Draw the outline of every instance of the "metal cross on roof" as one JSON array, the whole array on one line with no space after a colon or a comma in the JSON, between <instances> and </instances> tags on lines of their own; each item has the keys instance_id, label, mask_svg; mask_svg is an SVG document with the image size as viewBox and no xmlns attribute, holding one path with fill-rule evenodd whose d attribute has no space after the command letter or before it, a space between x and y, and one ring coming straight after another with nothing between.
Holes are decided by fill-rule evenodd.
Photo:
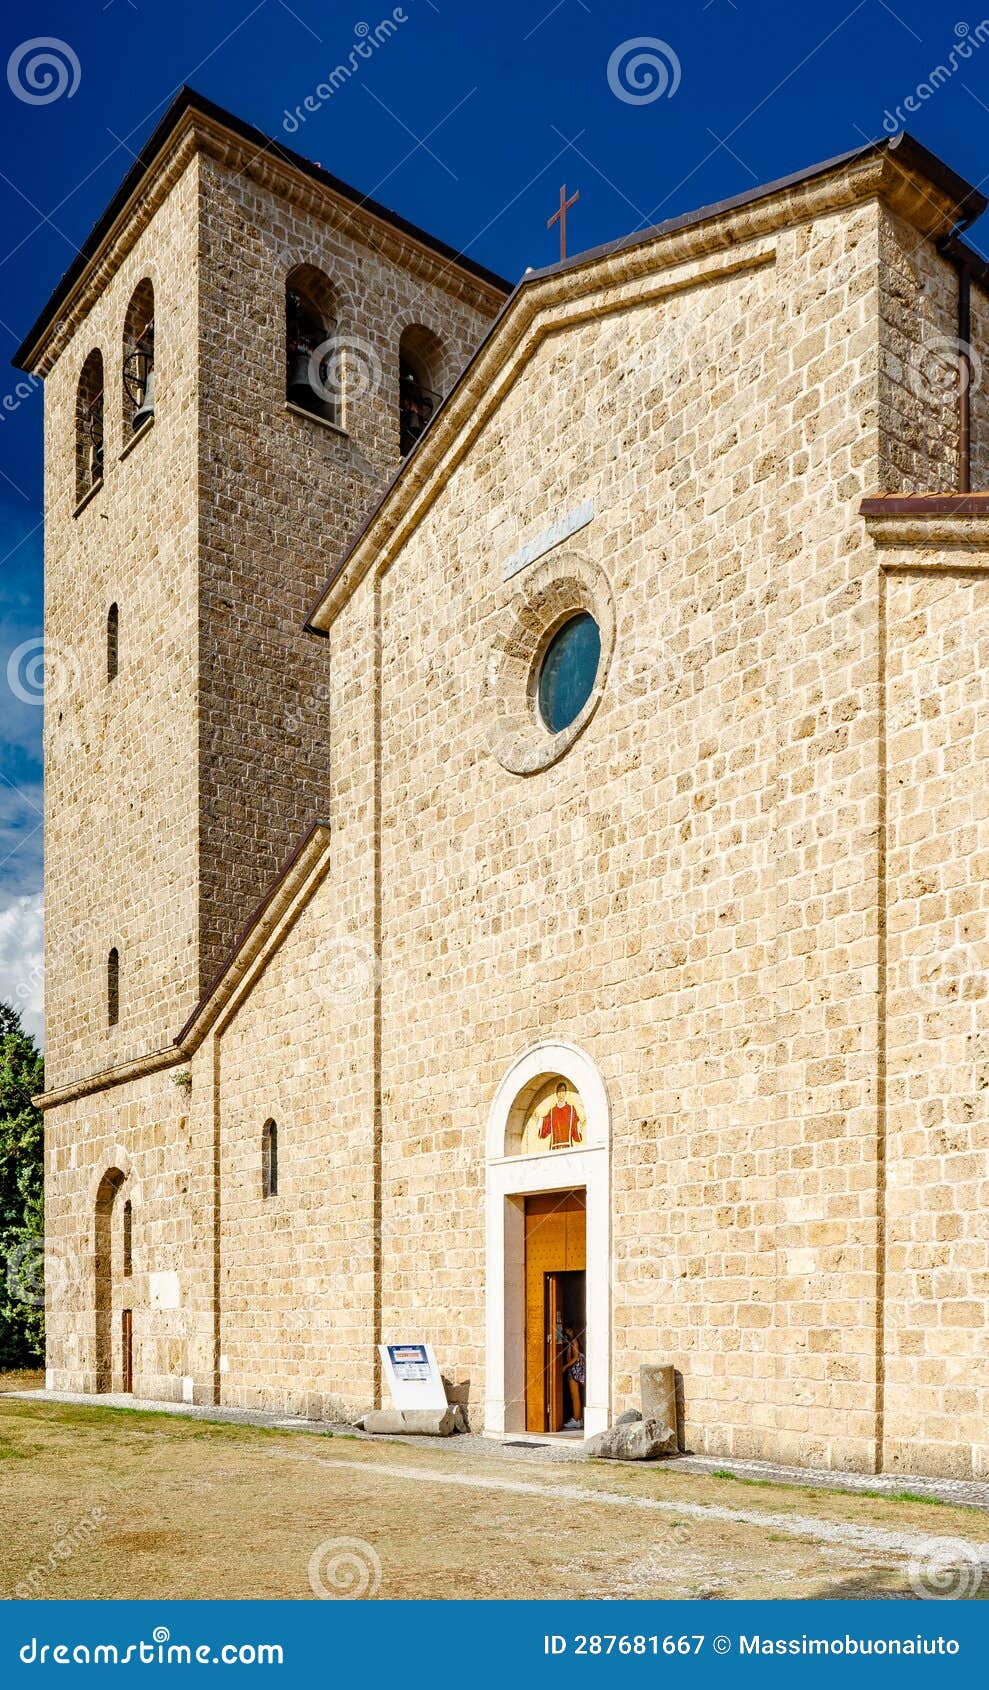
<instances>
[{"instance_id":1,"label":"metal cross on roof","mask_svg":"<svg viewBox=\"0 0 989 1690\"><path fill-rule=\"evenodd\" d=\"M560 190L560 204L558 209L547 222L547 229L551 228L558 221L560 225L560 258L562 262L566 257L566 213L579 199L580 195L578 189L569 200L566 196L566 187L564 183Z\"/></svg>"}]
</instances>

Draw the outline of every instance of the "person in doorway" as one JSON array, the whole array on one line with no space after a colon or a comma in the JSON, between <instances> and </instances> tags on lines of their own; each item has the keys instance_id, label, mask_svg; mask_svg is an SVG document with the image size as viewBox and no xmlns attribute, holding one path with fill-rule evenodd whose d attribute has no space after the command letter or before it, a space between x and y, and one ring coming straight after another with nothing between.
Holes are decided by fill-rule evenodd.
<instances>
[{"instance_id":1,"label":"person in doorway","mask_svg":"<svg viewBox=\"0 0 989 1690\"><path fill-rule=\"evenodd\" d=\"M556 1101L542 1119L539 1130L539 1139L550 1139L550 1149L565 1148L582 1143L580 1119L575 1105L567 1100L567 1085L561 1079L556 1085Z\"/></svg>"},{"instance_id":2,"label":"person in doorway","mask_svg":"<svg viewBox=\"0 0 989 1690\"><path fill-rule=\"evenodd\" d=\"M564 1378L570 1395L571 1409L571 1416L564 1424L564 1430L579 1430L583 1428L583 1415L582 1396L586 1378L586 1368L585 1359L579 1340L572 1327L565 1326L563 1331L564 1345Z\"/></svg>"}]
</instances>

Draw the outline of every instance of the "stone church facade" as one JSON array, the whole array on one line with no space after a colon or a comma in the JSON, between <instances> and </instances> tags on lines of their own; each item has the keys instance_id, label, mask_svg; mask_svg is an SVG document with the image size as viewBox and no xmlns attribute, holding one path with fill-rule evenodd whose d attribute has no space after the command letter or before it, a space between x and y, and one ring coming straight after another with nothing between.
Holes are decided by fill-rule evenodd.
<instances>
[{"instance_id":1,"label":"stone church facade","mask_svg":"<svg viewBox=\"0 0 989 1690\"><path fill-rule=\"evenodd\" d=\"M495 1434L556 1429L537 1361L563 1305L586 1350L583 1430L598 1431L635 1401L643 1362L676 1367L688 1448L869 1471L989 1474L989 730L989 492L989 421L987 273L955 231L985 208L980 194L904 137L525 277L515 290L188 93L169 114L18 355L46 379L48 1088L46 1110L50 1387L350 1417L382 1397L378 1344L428 1341L473 1427ZM286 299L298 285L327 331L321 406L286 402ZM578 621L600 647L576 714L553 729L542 703L549 648ZM402 435L406 381L445 399L414 450ZM153 298L153 354L133 302Z\"/></svg>"}]
</instances>

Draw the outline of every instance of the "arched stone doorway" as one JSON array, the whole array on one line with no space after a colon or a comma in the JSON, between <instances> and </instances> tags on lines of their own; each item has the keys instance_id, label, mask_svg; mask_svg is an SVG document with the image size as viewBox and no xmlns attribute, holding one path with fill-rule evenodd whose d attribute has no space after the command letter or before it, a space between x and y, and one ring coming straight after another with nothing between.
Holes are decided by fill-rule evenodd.
<instances>
[{"instance_id":1,"label":"arched stone doorway","mask_svg":"<svg viewBox=\"0 0 989 1690\"><path fill-rule=\"evenodd\" d=\"M117 1166L103 1173L96 1191L94 1241L95 1298L95 1388L97 1392L130 1392L133 1387L133 1299L131 1294L132 1276L132 1201L126 1196L127 1177Z\"/></svg>"},{"instance_id":2,"label":"arched stone doorway","mask_svg":"<svg viewBox=\"0 0 989 1690\"><path fill-rule=\"evenodd\" d=\"M571 1215L582 1210L586 1378L583 1427L585 1437L607 1427L611 1414L611 1317L610 1108L603 1080L592 1059L575 1046L547 1041L531 1048L514 1063L499 1085L489 1116L486 1153L486 1352L485 1431L494 1435L525 1431L531 1414L531 1376L527 1382L527 1300L532 1302L526 1269L527 1213L545 1206L546 1196L557 1193L557 1208ZM558 1099L559 1115L550 1118Z\"/></svg>"}]
</instances>

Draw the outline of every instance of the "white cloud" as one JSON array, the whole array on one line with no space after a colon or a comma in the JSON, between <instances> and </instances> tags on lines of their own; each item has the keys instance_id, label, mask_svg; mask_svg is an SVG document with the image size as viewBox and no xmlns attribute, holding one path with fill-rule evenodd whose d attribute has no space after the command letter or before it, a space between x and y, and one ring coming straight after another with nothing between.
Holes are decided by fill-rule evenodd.
<instances>
[{"instance_id":1,"label":"white cloud","mask_svg":"<svg viewBox=\"0 0 989 1690\"><path fill-rule=\"evenodd\" d=\"M14 896L0 912L0 1000L12 1004L20 1013L25 1030L33 1034L39 1043L43 1042L44 962L42 896Z\"/></svg>"}]
</instances>

